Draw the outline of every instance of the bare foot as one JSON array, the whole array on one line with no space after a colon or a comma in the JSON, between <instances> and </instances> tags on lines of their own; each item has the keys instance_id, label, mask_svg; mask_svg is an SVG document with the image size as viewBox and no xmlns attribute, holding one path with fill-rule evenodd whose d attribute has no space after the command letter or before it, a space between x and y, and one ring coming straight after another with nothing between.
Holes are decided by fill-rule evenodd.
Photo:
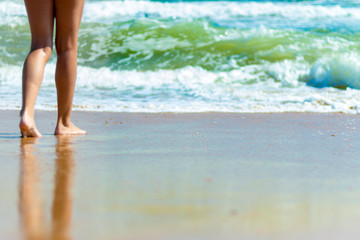
<instances>
[{"instance_id":1,"label":"bare foot","mask_svg":"<svg viewBox=\"0 0 360 240\"><path fill-rule=\"evenodd\" d=\"M19 126L22 138L27 137L38 137L36 138L42 137L42 134L37 130L33 117L31 117L26 112L22 114L20 124L19 122Z\"/></svg>"},{"instance_id":2,"label":"bare foot","mask_svg":"<svg viewBox=\"0 0 360 240\"><path fill-rule=\"evenodd\" d=\"M74 124L70 122L71 123L66 126L60 123L57 124L54 134L57 135L82 135L87 133L87 132L81 129L80 129L74 125Z\"/></svg>"}]
</instances>

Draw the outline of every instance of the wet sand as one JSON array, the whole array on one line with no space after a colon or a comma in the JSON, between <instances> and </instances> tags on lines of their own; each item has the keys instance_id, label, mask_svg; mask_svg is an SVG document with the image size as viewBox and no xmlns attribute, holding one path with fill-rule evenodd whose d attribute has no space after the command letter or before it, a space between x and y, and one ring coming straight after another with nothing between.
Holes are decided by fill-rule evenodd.
<instances>
[{"instance_id":1,"label":"wet sand","mask_svg":"<svg viewBox=\"0 0 360 240\"><path fill-rule=\"evenodd\" d=\"M272 114L247 114L213 113L183 114L109 113L73 112L74 123L90 132L87 136L57 137L51 135L55 126L56 112L37 112L37 126L44 135L42 139L21 139L17 129L18 111L0 111L0 239L200 239L358 239L360 235L359 225L360 221L360 116L337 114L302 114L294 113Z\"/></svg>"}]
</instances>

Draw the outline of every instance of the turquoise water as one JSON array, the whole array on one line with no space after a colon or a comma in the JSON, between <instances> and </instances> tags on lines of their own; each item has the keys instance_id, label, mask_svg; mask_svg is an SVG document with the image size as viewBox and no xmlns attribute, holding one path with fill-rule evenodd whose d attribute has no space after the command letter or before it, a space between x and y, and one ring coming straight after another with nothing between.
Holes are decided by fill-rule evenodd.
<instances>
[{"instance_id":1,"label":"turquoise water","mask_svg":"<svg viewBox=\"0 0 360 240\"><path fill-rule=\"evenodd\" d=\"M359 94L360 84L360 24L360 2L327 0L317 1L91 1L86 2L79 38L79 65L77 89L74 109L106 111L163 112L169 111L182 112L222 111L227 112L334 112L357 113L360 102ZM2 99L0 109L20 109L21 100L21 67L29 47L30 37L25 9L21 1L0 1L0 94ZM37 103L37 109L56 109L56 92L53 78L56 58L55 54L48 65Z\"/></svg>"}]
</instances>

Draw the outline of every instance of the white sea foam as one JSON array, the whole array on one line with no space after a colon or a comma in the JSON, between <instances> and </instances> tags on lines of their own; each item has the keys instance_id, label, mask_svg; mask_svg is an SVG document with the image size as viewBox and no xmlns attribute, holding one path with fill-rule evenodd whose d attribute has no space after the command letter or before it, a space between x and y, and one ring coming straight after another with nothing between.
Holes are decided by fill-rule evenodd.
<instances>
[{"instance_id":1,"label":"white sea foam","mask_svg":"<svg viewBox=\"0 0 360 240\"><path fill-rule=\"evenodd\" d=\"M17 25L25 24L27 22L26 11L25 7L23 2L15 1L0 1L0 25L6 25L12 27L16 26Z\"/></svg>"},{"instance_id":2,"label":"white sea foam","mask_svg":"<svg viewBox=\"0 0 360 240\"><path fill-rule=\"evenodd\" d=\"M290 66L283 71L277 64L265 66L272 69L272 75L263 70L264 66L250 66L227 72L210 72L198 67L188 67L176 70L165 70L138 72L134 71L111 71L106 68L95 69L79 66L77 86L74 104L74 109L89 111L140 112L198 112L211 111L234 112L331 112L358 113L360 105L360 91L350 88L343 90L330 87L316 88L309 86L304 82L299 81L295 84L274 79L273 75L282 76L287 79L290 74L294 79L308 73L319 81L325 81L325 85L330 85L329 81L336 78L336 69L330 67L326 74L317 73L318 63L306 70L304 67L291 62L286 62ZM3 100L0 104L0 109L19 109L21 101L21 67L5 66L0 68L0 95ZM55 64L48 64L44 80L36 105L37 109L56 110L56 94L54 80ZM358 69L355 77L360 76ZM342 63L337 67L341 68Z\"/></svg>"},{"instance_id":3,"label":"white sea foam","mask_svg":"<svg viewBox=\"0 0 360 240\"><path fill-rule=\"evenodd\" d=\"M214 19L225 19L243 17L274 16L289 18L310 19L336 17L343 17L360 19L360 9L353 7L344 8L339 6L325 6L302 3L293 4L289 3L275 3L267 2L263 3L257 2L192 2L183 2L167 3L144 1L102 1L100 2L90 2L86 4L84 20L96 22L101 21L117 21L123 18L129 18L149 16L164 18L204 18L208 17Z\"/></svg>"},{"instance_id":4,"label":"white sea foam","mask_svg":"<svg viewBox=\"0 0 360 240\"><path fill-rule=\"evenodd\" d=\"M162 18L200 18L223 19L229 19L243 17L248 17L277 16L287 18L303 20L306 19L331 18L341 18L360 19L360 8L352 7L313 5L309 3L283 3L261 2L229 2L225 1L221 2L169 2L131 1L92 1L85 4L83 21L88 22L112 22L121 21L125 19L130 19L146 17L148 16ZM26 23L26 10L22 1L0 1L0 24L9 26L13 25Z\"/></svg>"},{"instance_id":5,"label":"white sea foam","mask_svg":"<svg viewBox=\"0 0 360 240\"><path fill-rule=\"evenodd\" d=\"M327 87L331 86L340 87L342 86L360 89L360 57L358 53L351 52L351 53L342 54L340 55L338 54L329 59L330 58L321 58L312 66L309 78L309 84L318 87Z\"/></svg>"}]
</instances>

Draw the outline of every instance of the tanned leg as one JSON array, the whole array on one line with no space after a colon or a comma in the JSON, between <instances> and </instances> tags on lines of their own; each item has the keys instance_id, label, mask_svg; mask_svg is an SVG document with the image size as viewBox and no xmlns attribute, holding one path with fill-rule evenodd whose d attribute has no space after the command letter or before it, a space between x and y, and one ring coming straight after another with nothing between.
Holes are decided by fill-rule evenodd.
<instances>
[{"instance_id":1,"label":"tanned leg","mask_svg":"<svg viewBox=\"0 0 360 240\"><path fill-rule=\"evenodd\" d=\"M31 32L31 50L25 61L23 69L23 90L22 109L20 113L21 120L19 125L22 137L40 137L42 136L36 127L34 119L34 106L43 77L45 65L49 59L52 51L53 26L54 24L54 7L53 0L25 0Z\"/></svg>"},{"instance_id":2,"label":"tanned leg","mask_svg":"<svg viewBox=\"0 0 360 240\"><path fill-rule=\"evenodd\" d=\"M84 5L84 0L55 0L56 35L55 44L58 57L56 71L56 80L58 109L58 114L57 125L55 131L55 135L84 134L87 132L80 129L71 122L71 114L77 71L77 53L78 33Z\"/></svg>"}]
</instances>

